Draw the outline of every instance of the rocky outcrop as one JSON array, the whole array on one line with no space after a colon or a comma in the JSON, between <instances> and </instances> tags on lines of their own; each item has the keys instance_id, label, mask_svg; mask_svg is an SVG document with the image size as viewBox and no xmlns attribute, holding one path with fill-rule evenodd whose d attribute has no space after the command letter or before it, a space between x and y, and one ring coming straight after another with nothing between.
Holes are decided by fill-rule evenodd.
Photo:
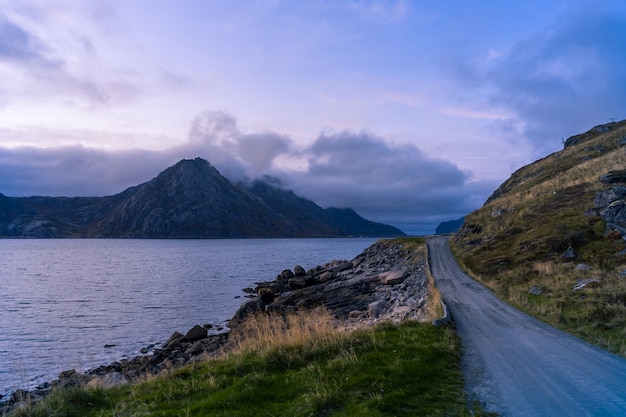
<instances>
[{"instance_id":1,"label":"rocky outcrop","mask_svg":"<svg viewBox=\"0 0 626 417\"><path fill-rule=\"evenodd\" d=\"M372 246L351 261L334 261L308 270L304 276L296 277L296 271L301 272L300 268L294 268L294 272L284 271L272 281L257 283L256 293L260 296L243 304L231 321L230 326L236 326L249 315L260 311L280 313L301 309L307 309L323 306L330 310L339 321L351 327L369 325L384 320L398 321L406 319L427 320L426 304L428 296L428 266L424 252L416 258L414 253L407 253L402 244L383 241Z\"/></svg>"},{"instance_id":2,"label":"rocky outcrop","mask_svg":"<svg viewBox=\"0 0 626 417\"><path fill-rule=\"evenodd\" d=\"M606 224L605 229L605 235L612 233L618 233L626 241L626 187L615 187L595 193L594 201L594 214L598 215Z\"/></svg>"},{"instance_id":3,"label":"rocky outcrop","mask_svg":"<svg viewBox=\"0 0 626 417\"><path fill-rule=\"evenodd\" d=\"M600 181L604 183L611 184L622 183L626 183L626 170L615 170L608 172L608 173L601 176Z\"/></svg>"}]
</instances>

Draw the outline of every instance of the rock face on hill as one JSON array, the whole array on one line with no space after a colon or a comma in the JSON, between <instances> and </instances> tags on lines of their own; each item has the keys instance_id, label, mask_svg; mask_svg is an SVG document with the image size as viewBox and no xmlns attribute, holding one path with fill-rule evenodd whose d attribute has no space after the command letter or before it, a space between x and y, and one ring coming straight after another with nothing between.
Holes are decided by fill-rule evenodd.
<instances>
[{"instance_id":1,"label":"rock face on hill","mask_svg":"<svg viewBox=\"0 0 626 417\"><path fill-rule=\"evenodd\" d=\"M45 238L68 237L147 238L217 238L280 237L403 236L403 232L394 227L367 221L351 210L323 209L314 203L265 181L257 181L251 184L235 184L224 177L206 160L197 158L193 160L182 160L150 181L128 189L117 195L104 197L42 197L12 198L0 194L0 237L36 237Z\"/></svg>"}]
</instances>

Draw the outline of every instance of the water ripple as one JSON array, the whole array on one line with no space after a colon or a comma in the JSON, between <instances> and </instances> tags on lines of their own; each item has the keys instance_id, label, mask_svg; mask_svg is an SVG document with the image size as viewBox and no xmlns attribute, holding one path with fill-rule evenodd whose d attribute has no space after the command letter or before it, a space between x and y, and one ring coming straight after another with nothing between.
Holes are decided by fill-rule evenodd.
<instances>
[{"instance_id":1,"label":"water ripple","mask_svg":"<svg viewBox=\"0 0 626 417\"><path fill-rule=\"evenodd\" d=\"M298 264L308 268L336 259L351 259L372 243L375 239L260 239L238 240L119 240L97 239L38 239L34 240L0 240L0 295L0 396L18 388L32 388L41 382L56 378L60 371L71 368L85 369L139 354L141 347L166 340L173 331L185 332L195 324L222 323L232 316L241 301L235 298L244 295L242 288L253 286L255 282L273 279L280 271Z\"/></svg>"}]
</instances>

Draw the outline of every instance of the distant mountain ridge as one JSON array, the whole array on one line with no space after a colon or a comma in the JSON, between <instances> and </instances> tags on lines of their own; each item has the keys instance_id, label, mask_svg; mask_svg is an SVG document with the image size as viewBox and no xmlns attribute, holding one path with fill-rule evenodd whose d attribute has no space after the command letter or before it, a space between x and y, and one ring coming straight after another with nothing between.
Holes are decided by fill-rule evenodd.
<instances>
[{"instance_id":1,"label":"distant mountain ridge","mask_svg":"<svg viewBox=\"0 0 626 417\"><path fill-rule=\"evenodd\" d=\"M235 238L258 237L332 237L361 236L376 237L405 235L395 227L365 220L351 209L323 209L313 202L261 180L246 184L235 184L224 177L206 160L197 158L192 160L182 160L146 183L131 187L116 195L104 197L8 197L0 194L0 237L41 237L172 238Z\"/></svg>"},{"instance_id":2,"label":"distant mountain ridge","mask_svg":"<svg viewBox=\"0 0 626 417\"><path fill-rule=\"evenodd\" d=\"M440 234L455 233L460 230L464 223L464 216L455 220L445 221L441 222L437 227L434 234Z\"/></svg>"}]
</instances>

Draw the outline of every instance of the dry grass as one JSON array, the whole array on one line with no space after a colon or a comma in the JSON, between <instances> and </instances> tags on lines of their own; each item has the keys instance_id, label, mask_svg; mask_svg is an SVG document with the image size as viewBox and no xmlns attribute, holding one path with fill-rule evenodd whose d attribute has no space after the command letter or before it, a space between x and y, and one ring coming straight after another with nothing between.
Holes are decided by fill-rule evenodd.
<instances>
[{"instance_id":1,"label":"dry grass","mask_svg":"<svg viewBox=\"0 0 626 417\"><path fill-rule=\"evenodd\" d=\"M343 331L337 328L332 314L326 308L320 307L312 310L302 310L285 314L258 313L249 317L239 326L231 332L230 340L234 347L234 352L249 351L256 352L270 350L279 346L326 345L334 343L343 337Z\"/></svg>"},{"instance_id":2,"label":"dry grass","mask_svg":"<svg viewBox=\"0 0 626 417\"><path fill-rule=\"evenodd\" d=\"M426 307L426 311L427 317L429 321L433 321L442 318L444 314L442 303L442 297L441 293L437 287L434 280L433 276L430 272L430 268L428 268L428 289L429 289L427 302Z\"/></svg>"}]
</instances>

